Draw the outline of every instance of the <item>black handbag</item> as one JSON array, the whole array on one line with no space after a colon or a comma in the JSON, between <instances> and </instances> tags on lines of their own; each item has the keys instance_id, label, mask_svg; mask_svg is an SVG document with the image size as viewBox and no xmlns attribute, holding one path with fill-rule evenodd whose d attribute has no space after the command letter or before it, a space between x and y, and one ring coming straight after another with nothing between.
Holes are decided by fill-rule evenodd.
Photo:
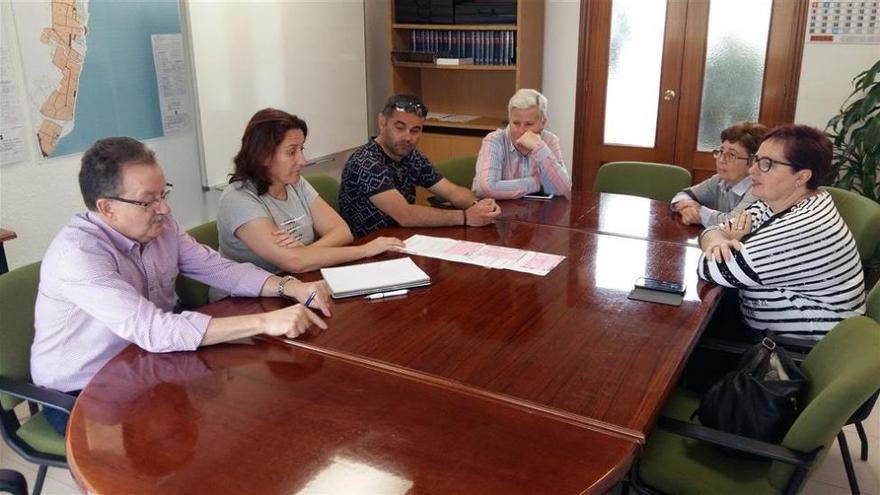
<instances>
[{"instance_id":1,"label":"black handbag","mask_svg":"<svg viewBox=\"0 0 880 495\"><path fill-rule=\"evenodd\" d=\"M699 406L692 416L697 416L702 425L719 430L772 443L780 443L800 411L801 394L806 390L807 380L795 363L771 338L764 338L761 343L755 345L744 354L735 370L729 373L711 387L703 397Z\"/></svg>"}]
</instances>

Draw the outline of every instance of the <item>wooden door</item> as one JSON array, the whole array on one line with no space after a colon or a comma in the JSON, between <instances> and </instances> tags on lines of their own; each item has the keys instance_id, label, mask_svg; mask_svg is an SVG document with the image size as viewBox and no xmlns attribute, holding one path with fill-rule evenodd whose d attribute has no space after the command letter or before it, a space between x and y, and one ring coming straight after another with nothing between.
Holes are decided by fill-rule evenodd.
<instances>
[{"instance_id":1,"label":"wooden door","mask_svg":"<svg viewBox=\"0 0 880 495\"><path fill-rule=\"evenodd\" d=\"M705 121L701 132L703 93L711 90L705 64L709 31L711 2L728 2L725 6L736 8L737 0L667 0L660 15L651 15L645 3L638 4L632 22L622 24L634 31L662 30L653 40L649 38L630 51L648 59L640 86L630 83L634 77L613 79L624 55L612 31L621 29L620 14L612 18L615 1L625 4L626 0L582 0L578 83L573 172L576 189L592 189L596 171L603 163L620 160L634 160L677 164L692 171L696 182L713 175L715 163L706 139ZM784 0L770 0L768 15L759 29L766 38L766 51L763 60L763 79L758 81L760 94L755 95L757 119L769 126L792 121L794 112L807 3ZM614 96L615 86L633 86L629 94L633 100L647 102L635 109L636 117L621 112ZM620 139L620 128L629 133L641 133L639 137ZM756 27L746 22L732 28L746 29Z\"/></svg>"}]
</instances>

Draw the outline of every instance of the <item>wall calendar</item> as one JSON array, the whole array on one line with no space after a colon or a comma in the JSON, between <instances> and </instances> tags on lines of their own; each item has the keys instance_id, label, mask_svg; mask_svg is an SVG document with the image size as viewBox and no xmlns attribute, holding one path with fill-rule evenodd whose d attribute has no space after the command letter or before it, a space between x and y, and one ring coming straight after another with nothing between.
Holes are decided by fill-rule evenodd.
<instances>
[{"instance_id":1,"label":"wall calendar","mask_svg":"<svg viewBox=\"0 0 880 495\"><path fill-rule=\"evenodd\" d=\"M880 44L880 1L871 0L867 1L831 0L829 1L811 1L806 30L806 42L822 43Z\"/></svg>"}]
</instances>

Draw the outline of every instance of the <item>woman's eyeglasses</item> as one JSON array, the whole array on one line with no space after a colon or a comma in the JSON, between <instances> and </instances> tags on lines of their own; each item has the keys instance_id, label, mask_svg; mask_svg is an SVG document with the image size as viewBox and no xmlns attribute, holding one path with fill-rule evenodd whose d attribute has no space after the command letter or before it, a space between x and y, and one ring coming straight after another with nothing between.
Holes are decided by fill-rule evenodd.
<instances>
[{"instance_id":1,"label":"woman's eyeglasses","mask_svg":"<svg viewBox=\"0 0 880 495\"><path fill-rule=\"evenodd\" d=\"M748 158L748 166L756 165L758 169L762 172L769 172L774 165L783 165L787 166L794 167L794 165L790 163L771 159L772 158L766 157L761 157L757 155L750 155Z\"/></svg>"},{"instance_id":2,"label":"woman's eyeglasses","mask_svg":"<svg viewBox=\"0 0 880 495\"><path fill-rule=\"evenodd\" d=\"M731 151L724 151L717 149L712 151L712 154L715 159L721 159L726 162L741 160L748 160L748 157L742 157L738 155Z\"/></svg>"},{"instance_id":3,"label":"woman's eyeglasses","mask_svg":"<svg viewBox=\"0 0 880 495\"><path fill-rule=\"evenodd\" d=\"M163 201L166 201L171 192L172 192L173 184L165 183L166 188L160 196L153 200L148 202L134 200L113 196L107 196L104 198L118 201L139 206L148 211L155 212Z\"/></svg>"}]
</instances>

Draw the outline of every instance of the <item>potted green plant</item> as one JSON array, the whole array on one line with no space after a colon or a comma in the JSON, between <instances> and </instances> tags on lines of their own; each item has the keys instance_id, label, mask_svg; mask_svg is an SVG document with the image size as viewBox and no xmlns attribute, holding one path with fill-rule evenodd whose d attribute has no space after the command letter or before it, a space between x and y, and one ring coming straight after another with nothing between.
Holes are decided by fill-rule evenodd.
<instances>
[{"instance_id":1,"label":"potted green plant","mask_svg":"<svg viewBox=\"0 0 880 495\"><path fill-rule=\"evenodd\" d=\"M880 60L870 68L853 78L854 89L842 105L840 113L829 120L826 130L834 145L834 153L831 172L826 181L828 185L856 192L880 204L880 182L878 182L878 170L880 170Z\"/></svg>"}]
</instances>

